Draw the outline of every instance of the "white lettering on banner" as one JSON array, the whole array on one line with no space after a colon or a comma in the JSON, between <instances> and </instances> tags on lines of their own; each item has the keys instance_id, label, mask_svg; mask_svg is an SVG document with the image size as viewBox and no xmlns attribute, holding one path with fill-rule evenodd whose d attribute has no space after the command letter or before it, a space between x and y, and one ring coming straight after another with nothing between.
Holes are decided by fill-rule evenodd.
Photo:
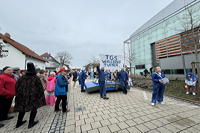
<instances>
[{"instance_id":1,"label":"white lettering on banner","mask_svg":"<svg viewBox=\"0 0 200 133\"><path fill-rule=\"evenodd\" d=\"M105 67L113 71L119 69L123 67L121 56L117 55L119 56L115 55L102 55L101 58L101 62L100 63L101 67Z\"/></svg>"}]
</instances>

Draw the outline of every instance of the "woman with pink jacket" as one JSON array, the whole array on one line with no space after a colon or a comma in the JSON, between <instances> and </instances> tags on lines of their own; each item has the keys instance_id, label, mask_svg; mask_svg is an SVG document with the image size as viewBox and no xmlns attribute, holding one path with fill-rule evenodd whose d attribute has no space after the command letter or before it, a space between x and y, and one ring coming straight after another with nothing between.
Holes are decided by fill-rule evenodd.
<instances>
[{"instance_id":1,"label":"woman with pink jacket","mask_svg":"<svg viewBox=\"0 0 200 133\"><path fill-rule=\"evenodd\" d=\"M45 90L47 91L46 100L46 104L49 105L54 105L56 100L54 99L56 99L54 95L55 86L56 82L56 77L54 72L51 72L50 75L46 80L46 86Z\"/></svg>"}]
</instances>

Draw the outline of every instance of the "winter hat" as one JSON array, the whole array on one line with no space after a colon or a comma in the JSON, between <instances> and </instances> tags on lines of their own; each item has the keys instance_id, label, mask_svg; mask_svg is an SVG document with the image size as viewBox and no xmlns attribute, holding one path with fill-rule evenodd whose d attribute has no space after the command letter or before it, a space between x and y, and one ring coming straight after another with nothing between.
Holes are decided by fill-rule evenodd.
<instances>
[{"instance_id":1,"label":"winter hat","mask_svg":"<svg viewBox=\"0 0 200 133\"><path fill-rule=\"evenodd\" d=\"M62 72L67 70L64 68L60 68L59 72Z\"/></svg>"},{"instance_id":2,"label":"winter hat","mask_svg":"<svg viewBox=\"0 0 200 133\"><path fill-rule=\"evenodd\" d=\"M2 69L3 71L3 72L9 68L12 68L8 66L7 66Z\"/></svg>"},{"instance_id":3,"label":"winter hat","mask_svg":"<svg viewBox=\"0 0 200 133\"><path fill-rule=\"evenodd\" d=\"M30 63L27 63L27 73L36 73L35 67L33 63L32 62L28 62Z\"/></svg>"}]
</instances>

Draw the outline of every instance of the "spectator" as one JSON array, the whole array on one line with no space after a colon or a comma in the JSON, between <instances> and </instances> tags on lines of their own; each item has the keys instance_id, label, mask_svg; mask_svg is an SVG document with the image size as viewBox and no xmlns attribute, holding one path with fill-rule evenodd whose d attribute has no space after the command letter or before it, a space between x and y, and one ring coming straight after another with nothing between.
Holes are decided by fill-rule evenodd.
<instances>
[{"instance_id":1,"label":"spectator","mask_svg":"<svg viewBox=\"0 0 200 133\"><path fill-rule=\"evenodd\" d=\"M13 69L11 67L7 66L3 68L3 74L0 75L0 121L12 119L13 117L14 116L9 117L8 114L10 108L12 103L13 98L15 95L15 90L16 80L12 74L13 73Z\"/></svg>"},{"instance_id":2,"label":"spectator","mask_svg":"<svg viewBox=\"0 0 200 133\"><path fill-rule=\"evenodd\" d=\"M186 84L185 87L187 89L186 93L187 95L191 92L193 93L191 94L195 96L196 94L196 86L197 78L195 74L191 72L189 72L186 74L185 83Z\"/></svg>"},{"instance_id":3,"label":"spectator","mask_svg":"<svg viewBox=\"0 0 200 133\"><path fill-rule=\"evenodd\" d=\"M20 77L24 76L26 74L26 70L21 70L20 73Z\"/></svg>"},{"instance_id":4,"label":"spectator","mask_svg":"<svg viewBox=\"0 0 200 133\"><path fill-rule=\"evenodd\" d=\"M128 75L129 74L125 71L124 70L123 68L119 73L119 80L120 84L123 88L123 93L126 94L127 94L128 84L128 78L129 80Z\"/></svg>"},{"instance_id":5,"label":"spectator","mask_svg":"<svg viewBox=\"0 0 200 133\"><path fill-rule=\"evenodd\" d=\"M53 72L51 72L50 75L46 80L46 88L45 89L47 93L46 98L46 104L49 105L54 105L55 103L55 97L54 93L56 81L55 73Z\"/></svg>"},{"instance_id":6,"label":"spectator","mask_svg":"<svg viewBox=\"0 0 200 133\"><path fill-rule=\"evenodd\" d=\"M73 87L75 87L78 76L78 74L76 70L75 70L72 75L73 75L73 77L72 81L74 82Z\"/></svg>"},{"instance_id":7,"label":"spectator","mask_svg":"<svg viewBox=\"0 0 200 133\"><path fill-rule=\"evenodd\" d=\"M46 82L45 71L44 70L40 70L38 74L36 75L40 78L43 88L46 88Z\"/></svg>"},{"instance_id":8,"label":"spectator","mask_svg":"<svg viewBox=\"0 0 200 133\"><path fill-rule=\"evenodd\" d=\"M144 72L144 76L147 77L148 73L149 73L147 69L145 68Z\"/></svg>"},{"instance_id":9,"label":"spectator","mask_svg":"<svg viewBox=\"0 0 200 133\"><path fill-rule=\"evenodd\" d=\"M60 102L62 99L62 110L64 114L67 110L66 108L67 100L68 84L69 84L67 78L66 79L67 73L65 69L66 68L61 68L59 72L61 72L57 75L56 84L55 91L55 95L57 98L56 102L55 109L56 112L60 110L59 107Z\"/></svg>"},{"instance_id":10,"label":"spectator","mask_svg":"<svg viewBox=\"0 0 200 133\"><path fill-rule=\"evenodd\" d=\"M81 86L81 92L85 92L85 88L84 90L85 85L85 81L87 77L87 76L84 70L83 69L80 73L79 78L79 82Z\"/></svg>"},{"instance_id":11,"label":"spectator","mask_svg":"<svg viewBox=\"0 0 200 133\"><path fill-rule=\"evenodd\" d=\"M13 71L14 77L16 80L17 81L20 77L21 76L20 73L20 68L14 68Z\"/></svg>"},{"instance_id":12,"label":"spectator","mask_svg":"<svg viewBox=\"0 0 200 133\"><path fill-rule=\"evenodd\" d=\"M33 63L28 63L27 66L27 70L26 75L22 76L17 82L16 87L15 109L15 111L19 112L16 127L17 129L27 121L23 121L23 118L26 112L31 111L30 115L29 120L28 128L31 128L39 122L40 121L35 121L35 118L37 113L37 109L40 107L45 105L45 102L44 89L42 85L41 81L36 74L35 67Z\"/></svg>"},{"instance_id":13,"label":"spectator","mask_svg":"<svg viewBox=\"0 0 200 133\"><path fill-rule=\"evenodd\" d=\"M92 70L90 73L90 79L93 80L94 78L94 72Z\"/></svg>"}]
</instances>

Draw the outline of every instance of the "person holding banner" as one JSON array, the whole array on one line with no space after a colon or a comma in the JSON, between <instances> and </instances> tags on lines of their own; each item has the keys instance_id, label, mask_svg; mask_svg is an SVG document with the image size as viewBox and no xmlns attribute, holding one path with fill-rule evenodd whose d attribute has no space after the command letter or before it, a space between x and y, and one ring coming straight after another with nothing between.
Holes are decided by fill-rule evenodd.
<instances>
[{"instance_id":1,"label":"person holding banner","mask_svg":"<svg viewBox=\"0 0 200 133\"><path fill-rule=\"evenodd\" d=\"M123 88L123 93L126 94L127 94L128 83L129 77L128 79L128 74L125 70L124 72L124 69L120 69L122 70L119 72L119 80L120 84Z\"/></svg>"},{"instance_id":2,"label":"person holding banner","mask_svg":"<svg viewBox=\"0 0 200 133\"><path fill-rule=\"evenodd\" d=\"M152 73L151 77L152 75L153 88L152 99L151 103L152 101L152 105L153 107L156 103L157 102L162 104L163 102L163 98L165 86L165 84L169 82L170 81L166 78L164 73L160 71L162 70L161 69L160 66L156 66L158 67L155 67L155 71L156 72Z\"/></svg>"},{"instance_id":3,"label":"person holding banner","mask_svg":"<svg viewBox=\"0 0 200 133\"><path fill-rule=\"evenodd\" d=\"M106 73L104 71L104 67L101 68L101 71L98 65L97 68L97 69L99 81L98 80L99 84L100 92L100 97L106 100L110 98L106 97L106 90L105 85Z\"/></svg>"}]
</instances>

